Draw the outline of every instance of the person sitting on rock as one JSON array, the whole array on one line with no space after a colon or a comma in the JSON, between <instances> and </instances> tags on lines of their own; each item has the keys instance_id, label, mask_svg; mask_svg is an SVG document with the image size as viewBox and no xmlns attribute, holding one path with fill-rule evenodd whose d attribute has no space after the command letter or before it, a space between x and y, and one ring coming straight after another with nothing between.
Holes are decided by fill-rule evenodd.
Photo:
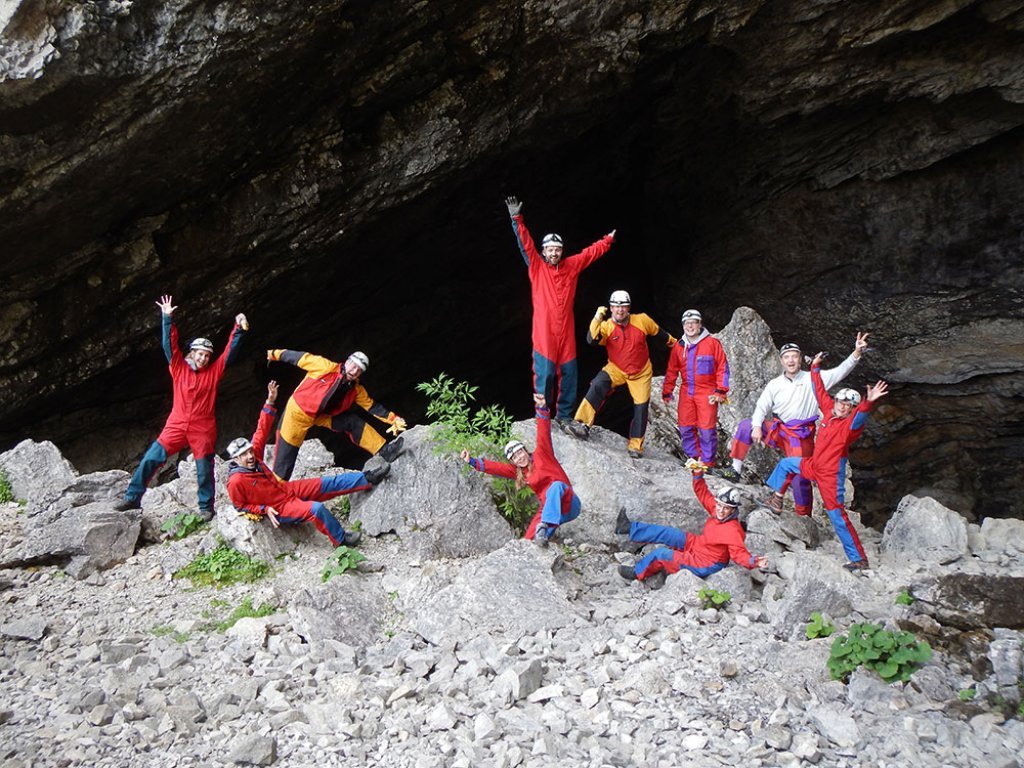
<instances>
[{"instance_id":1,"label":"person sitting on rock","mask_svg":"<svg viewBox=\"0 0 1024 768\"><path fill-rule=\"evenodd\" d=\"M558 234L546 234L542 241L542 253L538 253L521 213L522 204L516 197L508 197L506 203L521 255L527 267L531 287L533 311L532 330L534 390L556 409L555 418L561 426L571 421L571 409L576 397L578 367L573 309L578 279L581 272L610 250L615 237L615 230L578 253L563 258L563 240Z\"/></svg>"},{"instance_id":2,"label":"person sitting on rock","mask_svg":"<svg viewBox=\"0 0 1024 768\"><path fill-rule=\"evenodd\" d=\"M346 531L322 502L341 495L370 489L389 474L390 465L386 463L365 472L349 472L304 480L283 481L272 472L263 461L265 446L277 411L275 406L278 390L277 381L269 381L267 390L268 395L259 417L256 430L251 440L239 436L228 445L227 453L230 460L227 485L227 491L232 503L240 513L253 520L269 518L274 527L311 521L318 531L328 537L334 546L358 544L362 536L358 531Z\"/></svg>"},{"instance_id":3,"label":"person sitting on rock","mask_svg":"<svg viewBox=\"0 0 1024 768\"><path fill-rule=\"evenodd\" d=\"M785 490L793 477L797 475L817 485L828 517L842 545L849 562L844 567L853 571L867 569L869 565L857 532L847 516L844 505L844 487L849 448L864 430L872 403L887 394L887 383L881 380L867 388L867 398L862 401L859 393L852 389L841 389L834 398L829 395L820 368L823 356L820 352L812 361L810 375L818 405L825 415L817 431L813 454L808 457L786 457L779 462L766 482L773 491L766 504L776 514L781 513Z\"/></svg>"},{"instance_id":4,"label":"person sitting on rock","mask_svg":"<svg viewBox=\"0 0 1024 768\"><path fill-rule=\"evenodd\" d=\"M218 358L213 358L213 344L209 339L200 337L192 341L187 355L183 355L179 346L177 329L171 317L176 308L171 295L164 295L156 303L161 310L163 351L168 362L173 388L173 402L171 412L160 434L148 449L132 477L123 499L114 508L120 511L140 508L142 498L149 483L169 457L189 446L195 458L198 487L199 514L205 521L213 518L215 491L213 461L217 436L215 412L217 389L226 368L233 361L248 324L244 314L238 314L224 350Z\"/></svg>"},{"instance_id":5,"label":"person sitting on rock","mask_svg":"<svg viewBox=\"0 0 1024 768\"><path fill-rule=\"evenodd\" d=\"M672 401L677 376L680 380L677 420L682 449L688 458L699 460L708 467L716 463L718 439L717 424L718 405L726 401L729 389L729 366L721 343L703 327L701 313L695 309L688 309L682 315L683 335L670 353L661 396L666 404Z\"/></svg>"},{"instance_id":6,"label":"person sitting on rock","mask_svg":"<svg viewBox=\"0 0 1024 768\"><path fill-rule=\"evenodd\" d=\"M404 419L372 399L359 380L368 367L368 358L363 352L353 352L342 364L306 352L283 349L271 349L267 351L267 361L281 361L301 368L307 373L287 402L281 422L275 447L274 473L286 481L292 474L299 449L311 427L319 426L348 435L352 442L373 455L380 454L389 464L401 453L402 441L400 437L388 443L353 407L391 425L387 432L397 435L408 427Z\"/></svg>"},{"instance_id":7,"label":"person sitting on rock","mask_svg":"<svg viewBox=\"0 0 1024 768\"><path fill-rule=\"evenodd\" d=\"M581 403L569 428L572 435L581 439L587 439L598 412L614 390L625 383L634 401L634 413L629 427L628 455L633 458L642 458L644 440L648 423L651 383L653 371L646 338L651 335L671 348L676 344L676 339L659 327L655 321L643 313L630 314L631 298L625 290L616 290L610 296L611 318L606 320L608 307L599 307L588 328L587 341L592 345L606 346L608 353L608 363L591 381L587 394Z\"/></svg>"},{"instance_id":8,"label":"person sitting on rock","mask_svg":"<svg viewBox=\"0 0 1024 768\"><path fill-rule=\"evenodd\" d=\"M540 507L528 526L523 537L545 548L550 539L560 526L577 518L581 511L581 502L574 492L566 474L555 456L552 445L550 412L543 395L534 393L536 420L536 449L531 455L520 441L514 440L507 443L504 449L505 456L511 463L496 462L488 459L471 457L467 449L461 452L461 458L475 470L491 475L513 479L517 489L528 486L534 491L540 503Z\"/></svg>"},{"instance_id":9,"label":"person sitting on rock","mask_svg":"<svg viewBox=\"0 0 1024 768\"><path fill-rule=\"evenodd\" d=\"M714 496L707 486L701 469L692 469L692 481L694 492L709 516L700 534L689 533L677 528L630 520L624 509L619 510L615 531L618 535L627 535L632 542L664 544L642 558L633 566L625 564L619 566L619 575L628 580L645 580L659 573L672 574L686 568L702 579L726 567L730 560L747 569L766 568L767 556L754 556L745 548L745 532L738 518L740 498L736 488L727 487Z\"/></svg>"},{"instance_id":10,"label":"person sitting on rock","mask_svg":"<svg viewBox=\"0 0 1024 768\"><path fill-rule=\"evenodd\" d=\"M731 447L732 467L714 471L718 476L731 480L738 480L745 459L753 442L779 449L788 457L805 457L813 455L815 426L819 413L809 373L801 369L803 361L802 350L794 343L786 343L779 350L784 373L769 381L758 400L752 418L738 423ZM821 372L826 389L844 380L857 364L868 344L868 333L858 332L853 352L839 366ZM794 479L793 490L796 514L810 515L812 499L810 483L800 475Z\"/></svg>"}]
</instances>

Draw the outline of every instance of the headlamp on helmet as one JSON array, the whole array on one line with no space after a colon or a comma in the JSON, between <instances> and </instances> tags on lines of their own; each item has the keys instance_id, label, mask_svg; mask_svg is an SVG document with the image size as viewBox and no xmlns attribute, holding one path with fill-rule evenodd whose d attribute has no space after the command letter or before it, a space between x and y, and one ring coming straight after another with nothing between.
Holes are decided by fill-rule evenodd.
<instances>
[{"instance_id":1,"label":"headlamp on helmet","mask_svg":"<svg viewBox=\"0 0 1024 768\"><path fill-rule=\"evenodd\" d=\"M512 440L507 443L504 448L504 452L507 459L511 460L515 453L520 450L526 450L524 444L517 440Z\"/></svg>"},{"instance_id":2,"label":"headlamp on helmet","mask_svg":"<svg viewBox=\"0 0 1024 768\"><path fill-rule=\"evenodd\" d=\"M739 492L736 488L729 487L721 490L715 495L715 499L724 505L734 508L739 508L741 498Z\"/></svg>"},{"instance_id":3,"label":"headlamp on helmet","mask_svg":"<svg viewBox=\"0 0 1024 768\"><path fill-rule=\"evenodd\" d=\"M695 309L688 309L683 314L681 320L684 324L689 321L696 321L702 324L702 317L700 312Z\"/></svg>"},{"instance_id":4,"label":"headlamp on helmet","mask_svg":"<svg viewBox=\"0 0 1024 768\"><path fill-rule=\"evenodd\" d=\"M230 459L235 459L253 447L251 441L243 437L240 437L233 440L227 447L227 453Z\"/></svg>"},{"instance_id":5,"label":"headlamp on helmet","mask_svg":"<svg viewBox=\"0 0 1024 768\"><path fill-rule=\"evenodd\" d=\"M855 390L848 388L844 388L837 392L834 399L837 402L845 402L857 407L861 401L861 394Z\"/></svg>"},{"instance_id":6,"label":"headlamp on helmet","mask_svg":"<svg viewBox=\"0 0 1024 768\"><path fill-rule=\"evenodd\" d=\"M364 353L357 351L349 355L346 362L350 362L357 366L363 373L367 370L369 363L368 357Z\"/></svg>"},{"instance_id":7,"label":"headlamp on helmet","mask_svg":"<svg viewBox=\"0 0 1024 768\"><path fill-rule=\"evenodd\" d=\"M549 233L544 236L542 240L542 248L549 246L556 246L560 248L564 247L562 237L555 233Z\"/></svg>"},{"instance_id":8,"label":"headlamp on helmet","mask_svg":"<svg viewBox=\"0 0 1024 768\"><path fill-rule=\"evenodd\" d=\"M609 299L609 306L631 306L631 299L629 293L623 290L616 290L611 295Z\"/></svg>"},{"instance_id":9,"label":"headlamp on helmet","mask_svg":"<svg viewBox=\"0 0 1024 768\"><path fill-rule=\"evenodd\" d=\"M801 353L800 347L795 343L787 343L782 345L779 352L780 356L788 352L793 351Z\"/></svg>"},{"instance_id":10,"label":"headlamp on helmet","mask_svg":"<svg viewBox=\"0 0 1024 768\"><path fill-rule=\"evenodd\" d=\"M200 337L193 340L190 345L190 351L195 350L203 350L212 353L214 349L212 341L206 338Z\"/></svg>"}]
</instances>

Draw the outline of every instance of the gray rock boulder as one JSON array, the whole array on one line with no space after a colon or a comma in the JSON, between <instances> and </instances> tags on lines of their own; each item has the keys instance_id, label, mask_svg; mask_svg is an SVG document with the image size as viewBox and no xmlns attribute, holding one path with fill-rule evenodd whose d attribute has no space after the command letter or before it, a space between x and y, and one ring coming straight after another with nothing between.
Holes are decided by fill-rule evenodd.
<instances>
[{"instance_id":1,"label":"gray rock boulder","mask_svg":"<svg viewBox=\"0 0 1024 768\"><path fill-rule=\"evenodd\" d=\"M860 596L856 578L844 570L841 561L816 552L791 553L776 561L779 573L785 581L784 589L764 587L763 604L774 634L781 639L796 639L801 637L812 612L819 611L834 617L842 617L848 614L852 607L859 604Z\"/></svg>"},{"instance_id":2,"label":"gray rock boulder","mask_svg":"<svg viewBox=\"0 0 1024 768\"><path fill-rule=\"evenodd\" d=\"M1003 627L1013 629L1024 629L1024 575L992 573L961 573L941 574L935 578L912 586L912 593L916 601L914 605L917 610L932 616L941 623L967 630L971 629Z\"/></svg>"},{"instance_id":3,"label":"gray rock boulder","mask_svg":"<svg viewBox=\"0 0 1024 768\"><path fill-rule=\"evenodd\" d=\"M404 433L404 452L392 464L390 475L370 492L351 496L352 506L351 518L361 522L363 533L374 536L391 531L399 535L407 551L420 558L463 557L482 554L497 549L514 537L513 529L497 510L490 492L490 478L467 468L457 456L438 455L429 437L430 427L418 426Z\"/></svg>"},{"instance_id":4,"label":"gray rock boulder","mask_svg":"<svg viewBox=\"0 0 1024 768\"><path fill-rule=\"evenodd\" d=\"M268 519L253 521L241 515L230 503L218 506L213 524L218 534L226 540L234 548L251 556L271 562L281 555L294 552L300 547L315 547L320 544L325 548L325 557L331 550L330 541L318 531L312 523L304 523L284 525L276 529Z\"/></svg>"},{"instance_id":5,"label":"gray rock boulder","mask_svg":"<svg viewBox=\"0 0 1024 768\"><path fill-rule=\"evenodd\" d=\"M515 540L479 559L469 567L464 566L449 585L428 596L412 609L408 617L410 626L428 642L441 645L492 631L510 634L531 634L545 629L550 630L565 626L577 615L577 607L568 599L563 586L555 579L551 569L558 559L551 549L543 550L526 540Z\"/></svg>"},{"instance_id":6,"label":"gray rock boulder","mask_svg":"<svg viewBox=\"0 0 1024 768\"><path fill-rule=\"evenodd\" d=\"M929 497L919 498L908 494L900 502L895 512L886 525L882 535L881 552L898 560L913 559L944 564L957 560L968 553L968 543L966 522L961 516Z\"/></svg>"},{"instance_id":7,"label":"gray rock boulder","mask_svg":"<svg viewBox=\"0 0 1024 768\"><path fill-rule=\"evenodd\" d=\"M372 644L381 639L383 618L386 608L385 597L375 582L351 572L333 577L320 587L301 591L288 597L288 615L297 634L307 641L334 640L359 648Z\"/></svg>"},{"instance_id":8,"label":"gray rock boulder","mask_svg":"<svg viewBox=\"0 0 1024 768\"><path fill-rule=\"evenodd\" d=\"M42 508L75 480L78 474L74 468L63 456L55 444L48 441L38 442L28 439L19 443L12 449L0 454L0 468L8 479L16 499L26 501L31 512Z\"/></svg>"},{"instance_id":9,"label":"gray rock boulder","mask_svg":"<svg viewBox=\"0 0 1024 768\"><path fill-rule=\"evenodd\" d=\"M141 514L136 510L125 512L113 512L107 502L95 502L66 510L57 518L43 525L28 525L24 530L24 539L16 546L0 555L0 568L44 564L60 564L68 574L80 579L95 572L125 561L133 554L139 538Z\"/></svg>"},{"instance_id":10,"label":"gray rock boulder","mask_svg":"<svg viewBox=\"0 0 1024 768\"><path fill-rule=\"evenodd\" d=\"M984 544L987 549L1018 555L1024 554L1024 520L1009 518L985 518L981 524L981 535L984 539Z\"/></svg>"}]
</instances>

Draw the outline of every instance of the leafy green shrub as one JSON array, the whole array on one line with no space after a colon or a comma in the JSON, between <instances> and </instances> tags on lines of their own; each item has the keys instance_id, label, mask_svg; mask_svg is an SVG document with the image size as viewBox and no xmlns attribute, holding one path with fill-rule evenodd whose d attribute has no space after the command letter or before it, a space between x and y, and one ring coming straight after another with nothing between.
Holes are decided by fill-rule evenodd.
<instances>
[{"instance_id":1,"label":"leafy green shrub","mask_svg":"<svg viewBox=\"0 0 1024 768\"><path fill-rule=\"evenodd\" d=\"M958 693L958 697L961 702L966 702L970 701L974 699L976 695L976 689L972 688L968 688L966 689L961 689Z\"/></svg>"},{"instance_id":2,"label":"leafy green shrub","mask_svg":"<svg viewBox=\"0 0 1024 768\"><path fill-rule=\"evenodd\" d=\"M150 631L155 637L162 637L167 636L179 644L185 643L189 638L188 633L175 631L170 625L159 625L154 627Z\"/></svg>"},{"instance_id":3,"label":"leafy green shrub","mask_svg":"<svg viewBox=\"0 0 1024 768\"><path fill-rule=\"evenodd\" d=\"M835 626L831 622L824 618L822 614L816 611L811 613L809 621L806 628L806 637L809 639L821 638L831 636L835 630Z\"/></svg>"},{"instance_id":4,"label":"leafy green shrub","mask_svg":"<svg viewBox=\"0 0 1024 768\"><path fill-rule=\"evenodd\" d=\"M258 618L270 615L277 611L278 606L270 603L263 603L256 607L253 606L252 598L247 596L229 615L226 619L216 624L216 630L223 632L233 626L239 620L243 618Z\"/></svg>"},{"instance_id":5,"label":"leafy green shrub","mask_svg":"<svg viewBox=\"0 0 1024 768\"><path fill-rule=\"evenodd\" d=\"M205 526L206 522L197 514L193 512L188 512L179 514L163 523L160 528L161 532L167 535L167 538L178 539L184 538Z\"/></svg>"},{"instance_id":6,"label":"leafy green shrub","mask_svg":"<svg viewBox=\"0 0 1024 768\"><path fill-rule=\"evenodd\" d=\"M503 446L511 437L511 428L514 422L513 416L499 406L491 405L473 411L470 405L476 398L477 387L455 380L443 372L431 381L418 383L415 388L429 398L426 415L436 422L430 436L436 453L457 453L464 449L474 456L503 456ZM529 488L516 489L514 481L503 478L492 478L492 491L497 508L517 531L523 532L537 509L536 497Z\"/></svg>"},{"instance_id":7,"label":"leafy green shrub","mask_svg":"<svg viewBox=\"0 0 1024 768\"><path fill-rule=\"evenodd\" d=\"M188 565L174 573L174 578L188 578L195 586L220 586L236 583L247 583L255 581L269 573L270 567L267 563L252 558L232 548L222 540L213 551L198 556Z\"/></svg>"},{"instance_id":8,"label":"leafy green shrub","mask_svg":"<svg viewBox=\"0 0 1024 768\"><path fill-rule=\"evenodd\" d=\"M903 605L911 605L915 601L907 589L903 589L897 596L894 601L896 604Z\"/></svg>"},{"instance_id":9,"label":"leafy green shrub","mask_svg":"<svg viewBox=\"0 0 1024 768\"><path fill-rule=\"evenodd\" d=\"M702 608L713 608L717 609L725 606L731 599L731 593L724 591L719 591L707 586L700 588L698 594L698 598L701 602Z\"/></svg>"},{"instance_id":10,"label":"leafy green shrub","mask_svg":"<svg viewBox=\"0 0 1024 768\"><path fill-rule=\"evenodd\" d=\"M331 577L344 574L347 571L356 569L358 564L368 559L357 550L344 546L339 546L335 551L328 559L323 568L321 576L323 582L328 581Z\"/></svg>"},{"instance_id":11,"label":"leafy green shrub","mask_svg":"<svg viewBox=\"0 0 1024 768\"><path fill-rule=\"evenodd\" d=\"M862 665L877 672L886 683L897 681L907 682L918 666L931 658L932 650L927 642L917 640L913 634L906 631L890 632L873 623L856 623L850 626L848 634L837 636L832 645L828 667L832 679L848 681L850 673Z\"/></svg>"},{"instance_id":12,"label":"leafy green shrub","mask_svg":"<svg viewBox=\"0 0 1024 768\"><path fill-rule=\"evenodd\" d=\"M0 503L6 503L15 501L14 493L6 473L0 470Z\"/></svg>"}]
</instances>

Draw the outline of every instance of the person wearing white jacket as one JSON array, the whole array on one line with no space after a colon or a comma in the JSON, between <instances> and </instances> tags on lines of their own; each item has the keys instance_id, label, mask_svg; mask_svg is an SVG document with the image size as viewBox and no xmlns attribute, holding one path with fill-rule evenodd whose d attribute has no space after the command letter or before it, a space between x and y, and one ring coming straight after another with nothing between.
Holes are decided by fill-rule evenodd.
<instances>
[{"instance_id":1,"label":"person wearing white jacket","mask_svg":"<svg viewBox=\"0 0 1024 768\"><path fill-rule=\"evenodd\" d=\"M809 371L802 370L803 354L796 343L786 343L779 350L784 373L768 382L758 400L752 418L743 420L738 424L731 446L732 469L718 472L722 476L737 480L750 446L757 443L781 450L787 457L807 457L813 455L815 425L820 415ZM868 345L868 332L858 332L853 352L836 367L820 372L826 389L842 381L855 367ZM812 500L810 483L798 476L793 485L793 492L796 515L810 515Z\"/></svg>"}]
</instances>

